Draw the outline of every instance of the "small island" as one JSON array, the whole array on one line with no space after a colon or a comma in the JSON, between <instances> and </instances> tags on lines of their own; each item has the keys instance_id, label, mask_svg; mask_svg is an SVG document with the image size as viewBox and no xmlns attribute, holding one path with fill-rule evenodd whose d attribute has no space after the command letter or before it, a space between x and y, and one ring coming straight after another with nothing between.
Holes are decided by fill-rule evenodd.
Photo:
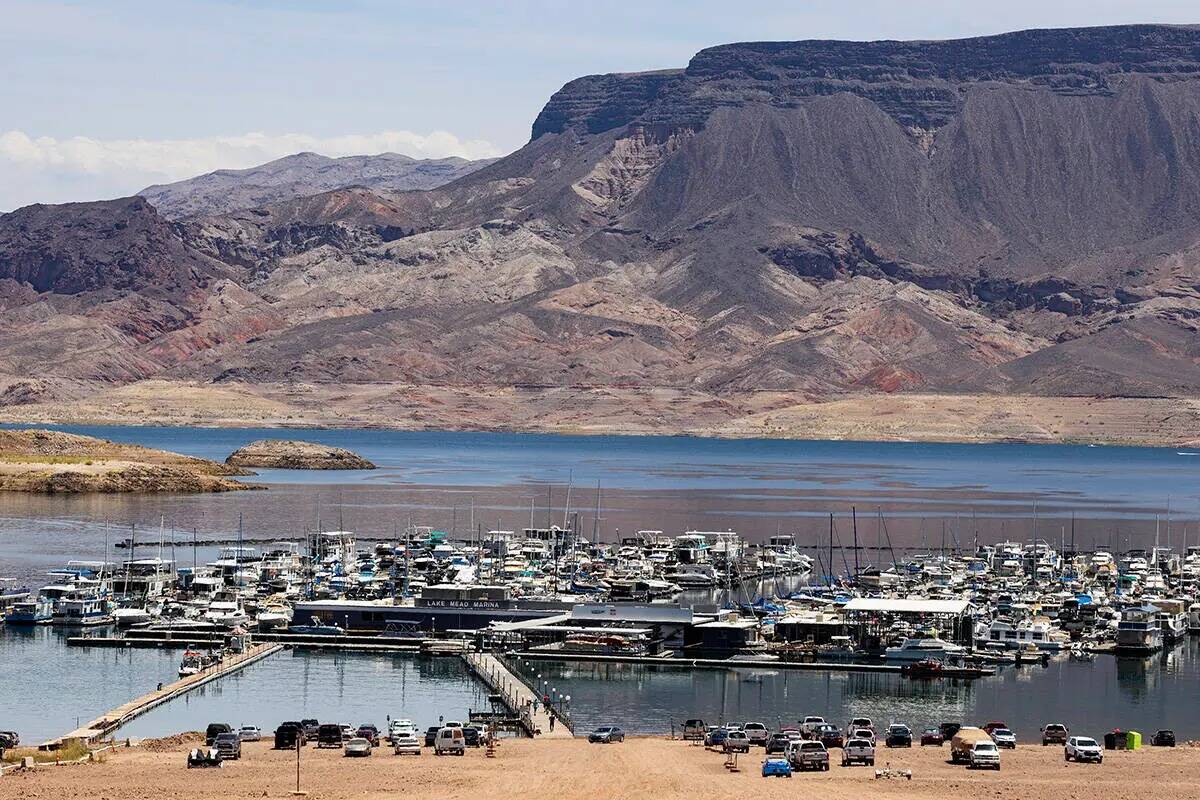
<instances>
[{"instance_id":1,"label":"small island","mask_svg":"<svg viewBox=\"0 0 1200 800\"><path fill-rule=\"evenodd\" d=\"M234 476L254 474L233 466L161 450L85 436L41 429L0 430L0 491L53 494L62 493L141 493L164 492L195 493L235 491L264 488L236 480Z\"/></svg>"},{"instance_id":2,"label":"small island","mask_svg":"<svg viewBox=\"0 0 1200 800\"><path fill-rule=\"evenodd\" d=\"M367 470L376 469L376 465L347 449L303 441L266 439L255 441L237 450L226 459L226 465L241 467L281 469L332 470Z\"/></svg>"}]
</instances>

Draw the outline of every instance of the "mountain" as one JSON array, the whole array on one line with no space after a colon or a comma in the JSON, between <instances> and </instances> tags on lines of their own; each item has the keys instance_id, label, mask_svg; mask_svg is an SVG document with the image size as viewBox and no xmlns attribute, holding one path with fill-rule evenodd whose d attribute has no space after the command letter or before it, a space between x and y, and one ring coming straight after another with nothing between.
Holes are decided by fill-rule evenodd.
<instances>
[{"instance_id":1,"label":"mountain","mask_svg":"<svg viewBox=\"0 0 1200 800\"><path fill-rule=\"evenodd\" d=\"M940 409L940 437L961 417L961 435L1174 442L1200 417L1200 135L1200 28L1147 25L1023 32L944 42L774 42L725 45L701 51L681 70L580 77L553 95L534 122L529 143L514 153L426 192L354 186L166 223L188 255L228 271L171 306L180 319L199 320L204 336L185 335L193 323L129 345L141 377L68 359L88 381L9 391L33 415L86 405L98 417L148 402L137 387L152 379L154 396L191 396L190 413L242 420L587 430L654 430L786 435L904 436L915 408ZM61 291L15 277L4 316L30 320L26 333L55 319ZM39 375L26 349L0 341L0 375ZM152 290L103 280L92 290L145 299ZM19 228L17 213L0 217L0 242ZM40 258L46 245L28 241L22 263ZM61 206L61 225L71 226L79 210Z\"/></svg>"},{"instance_id":2,"label":"mountain","mask_svg":"<svg viewBox=\"0 0 1200 800\"><path fill-rule=\"evenodd\" d=\"M305 151L258 166L241 170L221 170L174 183L150 186L139 192L168 219L228 213L269 203L351 186L400 191L431 189L456 179L490 163L490 159L471 161L456 157L437 159L417 159L394 153L332 158Z\"/></svg>"}]
</instances>

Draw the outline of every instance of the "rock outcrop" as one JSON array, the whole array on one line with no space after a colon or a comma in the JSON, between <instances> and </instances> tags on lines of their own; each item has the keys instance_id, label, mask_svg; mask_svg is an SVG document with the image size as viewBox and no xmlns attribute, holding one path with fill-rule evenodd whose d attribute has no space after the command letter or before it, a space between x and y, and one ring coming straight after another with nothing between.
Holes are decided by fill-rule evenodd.
<instances>
[{"instance_id":1,"label":"rock outcrop","mask_svg":"<svg viewBox=\"0 0 1200 800\"><path fill-rule=\"evenodd\" d=\"M238 170L221 170L174 183L150 186L140 192L164 217L174 220L190 217L218 215L353 186L392 191L423 190L441 186L491 163L490 159L470 161L462 158L418 159L394 153L333 158L306 151L251 168Z\"/></svg>"},{"instance_id":2,"label":"rock outcrop","mask_svg":"<svg viewBox=\"0 0 1200 800\"><path fill-rule=\"evenodd\" d=\"M366 470L375 469L376 465L347 449L303 441L266 439L255 441L238 449L226 459L226 464L239 467L286 469L326 470Z\"/></svg>"},{"instance_id":3,"label":"rock outcrop","mask_svg":"<svg viewBox=\"0 0 1200 800\"><path fill-rule=\"evenodd\" d=\"M49 430L23 429L19 430L0 430L0 491L14 491L34 493L148 493L152 492L173 493L221 492L263 488L235 480L233 476L253 474L243 469L164 451Z\"/></svg>"}]
</instances>

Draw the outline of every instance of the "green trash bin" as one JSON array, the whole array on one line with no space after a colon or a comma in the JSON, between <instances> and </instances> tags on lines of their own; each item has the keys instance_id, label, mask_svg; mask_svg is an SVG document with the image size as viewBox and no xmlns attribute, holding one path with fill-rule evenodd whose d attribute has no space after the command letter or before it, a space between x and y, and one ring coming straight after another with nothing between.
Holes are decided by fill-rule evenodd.
<instances>
[{"instance_id":1,"label":"green trash bin","mask_svg":"<svg viewBox=\"0 0 1200 800\"><path fill-rule=\"evenodd\" d=\"M1142 733L1135 731L1127 731L1126 736L1126 749L1131 750L1141 749L1142 744Z\"/></svg>"}]
</instances>

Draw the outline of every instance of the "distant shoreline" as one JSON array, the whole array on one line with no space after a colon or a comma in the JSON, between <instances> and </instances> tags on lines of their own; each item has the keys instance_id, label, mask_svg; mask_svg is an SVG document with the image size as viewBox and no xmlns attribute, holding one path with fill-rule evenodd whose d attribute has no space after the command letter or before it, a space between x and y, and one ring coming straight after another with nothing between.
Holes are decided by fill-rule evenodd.
<instances>
[{"instance_id":1,"label":"distant shoreline","mask_svg":"<svg viewBox=\"0 0 1200 800\"><path fill-rule=\"evenodd\" d=\"M1200 398L1110 398L925 394L860 394L816 401L794 393L762 392L721 395L663 387L478 387L381 384L211 384L152 380L122 386L75 387L78 399L44 401L0 408L0 423L19 425L113 425L296 429L301 428L640 436L651 435L734 439L938 443L1001 443L1181 447L1200 447Z\"/></svg>"}]
</instances>

